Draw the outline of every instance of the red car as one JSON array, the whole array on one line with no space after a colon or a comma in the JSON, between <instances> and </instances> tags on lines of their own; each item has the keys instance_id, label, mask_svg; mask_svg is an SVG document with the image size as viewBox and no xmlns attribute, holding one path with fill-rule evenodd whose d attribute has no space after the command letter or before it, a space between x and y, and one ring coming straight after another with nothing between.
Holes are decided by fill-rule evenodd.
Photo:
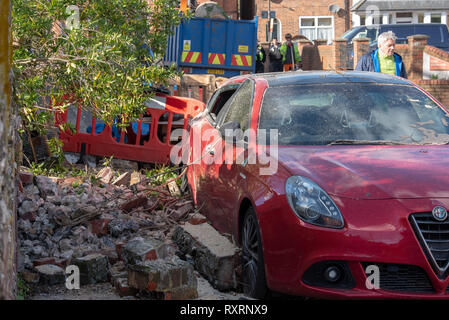
<instances>
[{"instance_id":1,"label":"red car","mask_svg":"<svg viewBox=\"0 0 449 320\"><path fill-rule=\"evenodd\" d=\"M263 299L270 290L295 295L324 298L390 298L449 299L449 158L449 114L439 102L408 80L379 73L357 72L290 72L279 74L247 75L230 79L214 93L203 112L191 121L189 159L193 164L188 168L187 178L196 204L220 232L231 234L241 246L244 290L250 296Z\"/></svg>"}]
</instances>

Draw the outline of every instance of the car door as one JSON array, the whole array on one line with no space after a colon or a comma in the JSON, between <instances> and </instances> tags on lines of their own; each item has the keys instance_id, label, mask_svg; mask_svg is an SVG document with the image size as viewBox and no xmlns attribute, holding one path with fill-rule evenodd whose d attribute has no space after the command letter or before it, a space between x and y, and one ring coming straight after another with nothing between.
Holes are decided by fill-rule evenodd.
<instances>
[{"instance_id":1,"label":"car door","mask_svg":"<svg viewBox=\"0 0 449 320\"><path fill-rule=\"evenodd\" d=\"M233 211L238 204L242 183L245 183L244 178L241 174L241 163L245 156L247 143L243 141L237 145L225 141L223 137L219 136L215 142L208 147L215 157L215 161L206 165L206 180L208 184L208 192L211 204L209 216L214 217L211 220L216 228L222 232L231 233ZM250 128L250 123L254 94L255 85L253 79L247 79L227 103L217 118L217 129L231 122L239 123L240 127L243 132Z\"/></svg>"},{"instance_id":2,"label":"car door","mask_svg":"<svg viewBox=\"0 0 449 320\"><path fill-rule=\"evenodd\" d=\"M214 188L214 184L206 179L206 173L207 167L206 163L208 154L210 150L207 149L211 141L212 136L217 135L216 122L217 115L221 112L228 101L239 87L241 83L232 83L221 88L215 92L209 101L206 106L206 110L204 114L192 127L192 132L191 142L193 153L191 159L191 161L195 163L193 166L193 176L196 193L195 191L196 202L203 213L210 218L209 213L213 211L209 195L209 191Z\"/></svg>"}]
</instances>

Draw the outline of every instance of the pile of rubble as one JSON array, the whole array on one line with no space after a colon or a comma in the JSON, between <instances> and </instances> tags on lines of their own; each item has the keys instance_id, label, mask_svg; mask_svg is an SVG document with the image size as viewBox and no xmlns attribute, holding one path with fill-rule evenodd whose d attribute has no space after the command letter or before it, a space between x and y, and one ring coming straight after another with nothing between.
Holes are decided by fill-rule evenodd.
<instances>
[{"instance_id":1,"label":"pile of rubble","mask_svg":"<svg viewBox=\"0 0 449 320\"><path fill-rule=\"evenodd\" d=\"M217 233L195 209L189 195L181 196L174 181L161 186L151 185L145 176L137 172L126 172L116 178L112 168L106 167L98 172L95 178L88 182L76 177L62 179L36 175L26 172L19 173L21 182L18 207L19 251L19 271L24 280L35 285L65 285L70 265L79 267L81 285L93 284L111 281L121 296L127 296L145 293L149 298L164 299L197 299L197 278L194 272L195 267L218 289L228 290L237 288L238 251L228 240ZM215 243L208 245L208 239L198 239L214 232ZM214 247L222 247L223 243L226 249L219 252ZM202 224L207 225L212 229L206 232Z\"/></svg>"}]
</instances>

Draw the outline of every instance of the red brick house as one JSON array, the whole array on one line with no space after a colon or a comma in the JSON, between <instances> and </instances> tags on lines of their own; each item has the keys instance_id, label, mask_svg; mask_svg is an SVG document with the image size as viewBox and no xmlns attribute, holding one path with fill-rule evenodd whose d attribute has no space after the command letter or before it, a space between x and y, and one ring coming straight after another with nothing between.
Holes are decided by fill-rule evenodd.
<instances>
[{"instance_id":1,"label":"red brick house","mask_svg":"<svg viewBox=\"0 0 449 320\"><path fill-rule=\"evenodd\" d=\"M250 19L257 15L259 19L258 30L258 40L263 42L268 41L272 38L276 38L283 41L285 33L291 33L293 36L298 35L303 35L310 40L323 39L330 41L337 38L350 28L351 24L351 12L352 0L318 0L314 1L298 0L215 0L232 19ZM208 0L196 0L197 5ZM269 34L270 25L272 32L271 38ZM275 18L270 20L270 15Z\"/></svg>"},{"instance_id":2,"label":"red brick house","mask_svg":"<svg viewBox=\"0 0 449 320\"><path fill-rule=\"evenodd\" d=\"M269 32L270 20L267 15L268 11L274 12L275 18L271 27L272 33L272 38L276 38L283 41L285 33L291 33L293 36L298 35L302 35L306 37L310 40L321 39L325 39L329 42L339 37L351 27L351 14L350 9L352 4L352 0L318 0L314 1L294 0L255 0L257 13L259 17L259 27L258 32L260 41L269 41Z\"/></svg>"}]
</instances>

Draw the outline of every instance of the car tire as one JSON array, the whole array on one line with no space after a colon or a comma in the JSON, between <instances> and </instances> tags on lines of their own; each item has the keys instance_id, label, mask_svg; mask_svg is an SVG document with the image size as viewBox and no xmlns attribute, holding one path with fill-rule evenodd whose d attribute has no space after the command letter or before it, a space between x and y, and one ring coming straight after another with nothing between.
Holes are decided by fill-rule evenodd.
<instances>
[{"instance_id":1,"label":"car tire","mask_svg":"<svg viewBox=\"0 0 449 320\"><path fill-rule=\"evenodd\" d=\"M265 271L260 232L259 226L254 209L250 207L245 214L241 230L242 258L242 271L243 293L251 297L258 299L262 299L266 297L268 290L266 284Z\"/></svg>"}]
</instances>

